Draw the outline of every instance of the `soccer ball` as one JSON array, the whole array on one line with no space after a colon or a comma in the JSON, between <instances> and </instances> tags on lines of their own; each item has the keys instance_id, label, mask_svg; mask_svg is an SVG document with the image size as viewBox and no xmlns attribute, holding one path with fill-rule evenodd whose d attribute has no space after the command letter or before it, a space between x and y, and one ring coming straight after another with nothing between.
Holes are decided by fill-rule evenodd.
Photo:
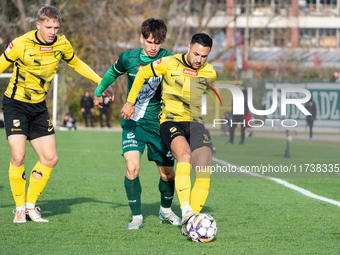
<instances>
[{"instance_id":1,"label":"soccer ball","mask_svg":"<svg viewBox=\"0 0 340 255\"><path fill-rule=\"evenodd\" d=\"M215 236L217 231L217 227L216 222L213 217L207 214L204 214L200 213L200 214L195 215L190 218L187 224L187 229L189 237L195 242L210 242Z\"/></svg>"}]
</instances>

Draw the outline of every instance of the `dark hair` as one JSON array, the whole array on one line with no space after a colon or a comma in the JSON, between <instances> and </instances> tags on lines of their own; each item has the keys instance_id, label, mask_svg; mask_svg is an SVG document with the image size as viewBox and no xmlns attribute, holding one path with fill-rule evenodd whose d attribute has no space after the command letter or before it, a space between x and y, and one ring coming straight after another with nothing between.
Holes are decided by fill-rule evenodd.
<instances>
[{"instance_id":1,"label":"dark hair","mask_svg":"<svg viewBox=\"0 0 340 255\"><path fill-rule=\"evenodd\" d=\"M141 26L141 32L144 39L148 39L150 35L151 33L152 35L155 43L163 43L165 40L167 32L167 27L162 19L149 18L144 21L143 22Z\"/></svg>"},{"instance_id":2,"label":"dark hair","mask_svg":"<svg viewBox=\"0 0 340 255\"><path fill-rule=\"evenodd\" d=\"M207 47L212 48L213 42L212 38L208 35L204 33L198 33L193 35L190 44L192 45L196 43L197 43L205 47Z\"/></svg>"},{"instance_id":3,"label":"dark hair","mask_svg":"<svg viewBox=\"0 0 340 255\"><path fill-rule=\"evenodd\" d=\"M38 12L37 17L37 21L40 22L47 19L53 19L58 20L59 24L61 22L62 18L61 14L58 8L57 8L53 6L43 6Z\"/></svg>"}]
</instances>

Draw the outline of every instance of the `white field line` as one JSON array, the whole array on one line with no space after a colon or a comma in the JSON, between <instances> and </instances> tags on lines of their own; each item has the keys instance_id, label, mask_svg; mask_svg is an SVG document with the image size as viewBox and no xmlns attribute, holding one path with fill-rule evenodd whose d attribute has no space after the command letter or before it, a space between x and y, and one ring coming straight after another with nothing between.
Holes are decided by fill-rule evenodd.
<instances>
[{"instance_id":1,"label":"white field line","mask_svg":"<svg viewBox=\"0 0 340 255\"><path fill-rule=\"evenodd\" d=\"M340 207L340 202L324 197L315 194L305 189L299 187L281 179L265 176L255 173L248 172L242 171L242 173L251 175L255 177L257 177L269 179L277 183L285 186L289 188L297 191L306 196L323 201ZM227 162L213 157L212 160L216 162L220 163L226 166L236 167L237 170L240 171L240 167L231 164Z\"/></svg>"}]
</instances>

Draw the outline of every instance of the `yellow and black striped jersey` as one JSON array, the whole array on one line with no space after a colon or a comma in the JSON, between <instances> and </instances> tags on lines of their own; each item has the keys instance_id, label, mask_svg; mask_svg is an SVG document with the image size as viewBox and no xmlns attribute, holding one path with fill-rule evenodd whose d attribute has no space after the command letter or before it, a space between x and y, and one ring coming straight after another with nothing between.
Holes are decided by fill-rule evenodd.
<instances>
[{"instance_id":1,"label":"yellow and black striped jersey","mask_svg":"<svg viewBox=\"0 0 340 255\"><path fill-rule=\"evenodd\" d=\"M47 44L38 39L37 30L33 30L13 40L9 45L0 58L0 74L9 67L11 63L14 63L13 74L5 93L7 97L17 100L30 103L38 103L44 101L51 82L57 71L59 61L63 59L73 68L79 73L85 77L92 80L98 84L101 79L97 74L76 56L70 43L64 36L57 35L53 42Z\"/></svg>"},{"instance_id":2,"label":"yellow and black striped jersey","mask_svg":"<svg viewBox=\"0 0 340 255\"><path fill-rule=\"evenodd\" d=\"M162 58L150 64L142 69L138 72L128 98L127 102L135 103L139 91L143 85L145 79L150 77L163 75L162 90L162 110L160 114L160 124L166 121L183 122L187 122L192 121L201 123L203 122L201 114L201 97L205 90L214 83L216 77L216 73L211 64L206 63L197 70L192 68L187 61L187 54L178 54L176 55Z\"/></svg>"}]
</instances>

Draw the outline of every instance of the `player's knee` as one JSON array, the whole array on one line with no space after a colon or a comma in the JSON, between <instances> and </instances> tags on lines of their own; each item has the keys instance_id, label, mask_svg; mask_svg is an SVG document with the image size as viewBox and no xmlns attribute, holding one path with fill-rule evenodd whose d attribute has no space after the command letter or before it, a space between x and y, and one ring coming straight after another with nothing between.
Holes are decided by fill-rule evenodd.
<instances>
[{"instance_id":1,"label":"player's knee","mask_svg":"<svg viewBox=\"0 0 340 255\"><path fill-rule=\"evenodd\" d=\"M46 166L50 168L54 168L57 163L58 163L58 156L56 155L54 155L48 158L45 158L45 160L41 160L41 163Z\"/></svg>"},{"instance_id":2,"label":"player's knee","mask_svg":"<svg viewBox=\"0 0 340 255\"><path fill-rule=\"evenodd\" d=\"M126 168L128 174L131 175L138 175L139 171L139 165L134 163L127 163Z\"/></svg>"},{"instance_id":3,"label":"player's knee","mask_svg":"<svg viewBox=\"0 0 340 255\"><path fill-rule=\"evenodd\" d=\"M21 155L17 154L19 155L12 155L12 162L14 166L20 166L24 164L25 160L25 155Z\"/></svg>"},{"instance_id":4,"label":"player's knee","mask_svg":"<svg viewBox=\"0 0 340 255\"><path fill-rule=\"evenodd\" d=\"M191 162L191 153L184 152L186 153L182 153L179 158L178 162L182 162L189 163Z\"/></svg>"},{"instance_id":5,"label":"player's knee","mask_svg":"<svg viewBox=\"0 0 340 255\"><path fill-rule=\"evenodd\" d=\"M165 173L164 174L164 179L162 175L162 177L163 181L165 178L165 181L173 181L175 176L175 173L173 169L172 170Z\"/></svg>"}]
</instances>

